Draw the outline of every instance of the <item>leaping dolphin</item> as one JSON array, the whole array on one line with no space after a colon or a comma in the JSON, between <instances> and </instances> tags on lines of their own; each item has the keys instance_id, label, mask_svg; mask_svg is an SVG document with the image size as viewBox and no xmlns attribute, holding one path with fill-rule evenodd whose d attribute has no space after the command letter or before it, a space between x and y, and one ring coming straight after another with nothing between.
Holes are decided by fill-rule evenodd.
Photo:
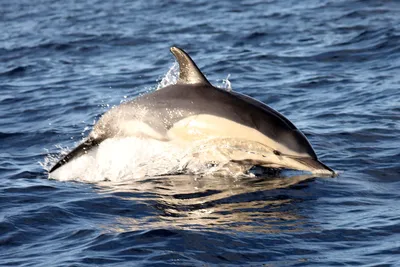
<instances>
[{"instance_id":1,"label":"leaping dolphin","mask_svg":"<svg viewBox=\"0 0 400 267\"><path fill-rule=\"evenodd\" d=\"M151 138L167 142L190 143L199 140L203 140L217 145L232 142L234 151L230 150L228 156L230 161L248 166L250 168L259 166L267 168L290 169L308 171L321 174L335 175L335 171L319 161L317 155L306 137L283 115L261 102L243 94L214 87L205 77L187 53L181 49L172 46L170 50L178 62L180 71L177 83L124 103L106 112L94 126L87 139L56 163L51 169L50 174L73 159L80 156L107 139L112 138L136 137Z\"/></svg>"}]
</instances>

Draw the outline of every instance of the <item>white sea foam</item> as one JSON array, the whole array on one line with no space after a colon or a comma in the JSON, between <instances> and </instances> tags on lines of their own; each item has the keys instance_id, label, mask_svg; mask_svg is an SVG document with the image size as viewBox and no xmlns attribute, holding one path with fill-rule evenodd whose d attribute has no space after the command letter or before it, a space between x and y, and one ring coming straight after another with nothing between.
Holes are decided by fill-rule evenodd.
<instances>
[{"instance_id":1,"label":"white sea foam","mask_svg":"<svg viewBox=\"0 0 400 267\"><path fill-rule=\"evenodd\" d=\"M224 165L230 161L216 145L206 145L208 141L200 141L182 145L176 143L160 141L146 138L128 137L130 138L118 138L108 139L104 141L97 147L92 149L86 154L72 160L49 175L50 178L65 181L70 180L90 182L110 181L117 182L146 177L179 174L181 173L199 175L222 174L233 176L246 175L238 170L232 171ZM58 157L48 156L42 164L46 170L47 170L58 161ZM218 164L210 164L209 157L218 158ZM65 155L65 148L60 155Z\"/></svg>"},{"instance_id":2,"label":"white sea foam","mask_svg":"<svg viewBox=\"0 0 400 267\"><path fill-rule=\"evenodd\" d=\"M88 153L73 160L50 175L50 177L59 180L74 180L90 182L97 182L106 180L115 181L120 181L149 176L162 175L175 172L179 165L179 152L183 152L166 142L163 142L152 139L144 139L131 137L120 139L108 139L102 142L98 147L91 149ZM48 165L54 164L57 161L53 158L47 157Z\"/></svg>"}]
</instances>

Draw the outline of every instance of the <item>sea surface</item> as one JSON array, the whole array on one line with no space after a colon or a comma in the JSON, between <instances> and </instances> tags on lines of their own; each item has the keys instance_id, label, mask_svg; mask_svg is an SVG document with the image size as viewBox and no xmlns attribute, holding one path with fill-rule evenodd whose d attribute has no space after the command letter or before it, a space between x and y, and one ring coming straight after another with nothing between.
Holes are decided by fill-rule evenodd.
<instances>
[{"instance_id":1,"label":"sea surface","mask_svg":"<svg viewBox=\"0 0 400 267\"><path fill-rule=\"evenodd\" d=\"M222 1L121 1L1 0L0 8L0 266L341 266L400 266L400 2L386 0ZM49 179L47 171L51 163L82 140L102 113L121 102L154 90L174 74L174 59L168 48L173 45L184 48L194 59L211 82L254 97L282 113L304 132L323 162L341 173L337 178L295 176L287 177L252 177L175 175L157 176L161 165L153 166L141 175L114 180L97 174L96 179L69 180ZM139 158L163 149L141 144ZM115 156L115 163L123 159Z\"/></svg>"}]
</instances>

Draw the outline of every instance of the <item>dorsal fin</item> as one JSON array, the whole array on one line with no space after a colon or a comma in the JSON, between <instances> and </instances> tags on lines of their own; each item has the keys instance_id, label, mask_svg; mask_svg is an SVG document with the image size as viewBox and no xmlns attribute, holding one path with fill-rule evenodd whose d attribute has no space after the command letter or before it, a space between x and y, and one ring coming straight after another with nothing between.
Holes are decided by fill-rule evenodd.
<instances>
[{"instance_id":1,"label":"dorsal fin","mask_svg":"<svg viewBox=\"0 0 400 267\"><path fill-rule=\"evenodd\" d=\"M178 62L180 71L179 75L178 84L198 84L211 85L187 53L183 50L177 47L171 47L170 50L171 52L175 57Z\"/></svg>"}]
</instances>

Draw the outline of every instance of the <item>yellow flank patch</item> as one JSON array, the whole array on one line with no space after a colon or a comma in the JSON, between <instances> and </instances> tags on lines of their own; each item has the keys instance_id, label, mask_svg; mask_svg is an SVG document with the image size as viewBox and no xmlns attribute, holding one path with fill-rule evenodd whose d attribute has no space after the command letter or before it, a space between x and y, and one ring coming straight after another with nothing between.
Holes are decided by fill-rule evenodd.
<instances>
[{"instance_id":1,"label":"yellow flank patch","mask_svg":"<svg viewBox=\"0 0 400 267\"><path fill-rule=\"evenodd\" d=\"M194 141L213 138L234 138L256 142L257 142L274 150L277 150L284 154L300 157L303 156L307 157L308 155L304 153L298 153L273 140L256 129L252 128L230 120L212 115L202 114L188 117L175 123L171 129L167 132L168 139L180 141Z\"/></svg>"}]
</instances>

